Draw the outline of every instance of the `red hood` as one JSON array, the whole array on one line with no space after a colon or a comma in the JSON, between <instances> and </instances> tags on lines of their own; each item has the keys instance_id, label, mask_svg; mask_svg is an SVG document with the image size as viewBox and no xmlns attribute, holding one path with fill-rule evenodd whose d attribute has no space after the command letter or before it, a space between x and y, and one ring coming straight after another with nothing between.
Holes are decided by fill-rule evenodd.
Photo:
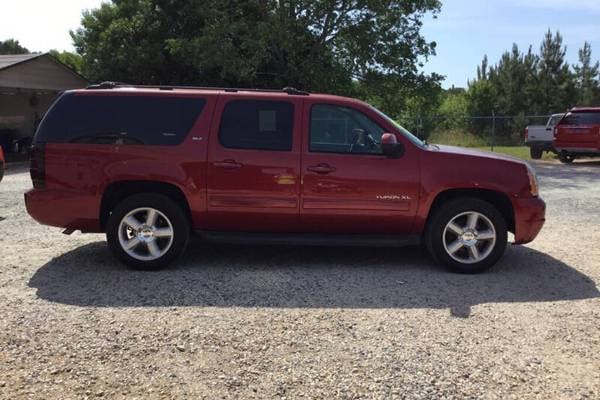
<instances>
[{"instance_id":1,"label":"red hood","mask_svg":"<svg viewBox=\"0 0 600 400\"><path fill-rule=\"evenodd\" d=\"M430 147L432 151L435 151L448 154L454 154L491 159L503 161L507 161L520 164L526 165L527 163L520 159L507 155L485 151L478 150L467 148L453 146L441 145L434 145Z\"/></svg>"}]
</instances>

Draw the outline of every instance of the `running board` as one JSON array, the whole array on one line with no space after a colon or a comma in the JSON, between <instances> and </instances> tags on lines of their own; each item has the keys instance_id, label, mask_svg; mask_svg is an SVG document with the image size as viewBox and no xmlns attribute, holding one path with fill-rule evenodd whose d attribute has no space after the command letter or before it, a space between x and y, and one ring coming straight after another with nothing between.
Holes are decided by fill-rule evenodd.
<instances>
[{"instance_id":1,"label":"running board","mask_svg":"<svg viewBox=\"0 0 600 400\"><path fill-rule=\"evenodd\" d=\"M288 245L321 246L352 246L375 247L402 247L419 245L421 241L419 235L341 235L309 234L299 233L295 234L283 233L262 233L200 231L196 233L205 241L216 243L247 244Z\"/></svg>"}]
</instances>

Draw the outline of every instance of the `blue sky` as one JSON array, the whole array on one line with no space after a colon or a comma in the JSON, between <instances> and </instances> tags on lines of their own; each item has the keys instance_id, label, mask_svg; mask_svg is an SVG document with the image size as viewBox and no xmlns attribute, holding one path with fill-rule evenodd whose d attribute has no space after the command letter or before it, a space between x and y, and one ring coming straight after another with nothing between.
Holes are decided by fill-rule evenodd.
<instances>
[{"instance_id":1,"label":"blue sky","mask_svg":"<svg viewBox=\"0 0 600 400\"><path fill-rule=\"evenodd\" d=\"M591 43L594 59L600 59L600 0L442 0L443 8L437 19L427 18L424 23L423 32L427 39L438 43L437 56L431 58L424 68L426 72L435 72L447 76L443 87L462 86L475 76L476 67L480 62L484 54L488 55L491 63L495 63L504 51L511 48L514 41L525 51L531 43L537 50L547 28L561 31L568 49L568 60L572 63L577 62L577 52L586 40ZM79 26L82 10L98 7L102 0L55 0L51 1L29 0L0 0L0 39L15 38L32 51L45 51L52 49L74 51L68 31Z\"/></svg>"},{"instance_id":2,"label":"blue sky","mask_svg":"<svg viewBox=\"0 0 600 400\"><path fill-rule=\"evenodd\" d=\"M586 40L592 44L592 55L595 60L600 59L600 0L514 0L494 1L442 0L442 10L437 19L427 18L424 23L423 32L428 40L437 42L437 55L429 60L424 69L428 72L436 72L446 76L443 86L447 88L453 86L464 87L476 74L476 67L486 53L491 63L495 63L504 51L511 48L513 43L517 43L524 52L531 43L536 53L548 27L553 31L560 30L568 50L567 57L572 64L578 61L578 50Z\"/></svg>"}]
</instances>

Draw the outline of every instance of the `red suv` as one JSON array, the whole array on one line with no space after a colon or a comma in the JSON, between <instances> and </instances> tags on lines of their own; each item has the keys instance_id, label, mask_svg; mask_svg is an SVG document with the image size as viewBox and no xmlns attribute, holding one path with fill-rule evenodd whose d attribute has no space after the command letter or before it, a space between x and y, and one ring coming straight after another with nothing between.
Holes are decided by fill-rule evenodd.
<instances>
[{"instance_id":1,"label":"red suv","mask_svg":"<svg viewBox=\"0 0 600 400\"><path fill-rule=\"evenodd\" d=\"M574 108L561 119L555 129L554 146L558 152L560 161L564 163L572 163L577 157L584 156L589 156L596 157L600 156L600 107L590 108Z\"/></svg>"},{"instance_id":2,"label":"red suv","mask_svg":"<svg viewBox=\"0 0 600 400\"><path fill-rule=\"evenodd\" d=\"M66 228L65 232L105 232L110 247L118 259L133 267L148 269L163 267L183 252L193 231L207 241L282 243L393 246L422 241L436 260L457 272L473 273L482 271L498 261L506 249L508 232L514 232L516 244L531 242L544 224L545 204L538 196L536 176L527 163L504 156L424 143L374 107L354 99L321 94L310 94L287 88L281 91L229 89L127 86L107 83L66 93L51 107L38 129L32 150L31 173L34 189L24 195L29 214L40 223Z\"/></svg>"}]
</instances>

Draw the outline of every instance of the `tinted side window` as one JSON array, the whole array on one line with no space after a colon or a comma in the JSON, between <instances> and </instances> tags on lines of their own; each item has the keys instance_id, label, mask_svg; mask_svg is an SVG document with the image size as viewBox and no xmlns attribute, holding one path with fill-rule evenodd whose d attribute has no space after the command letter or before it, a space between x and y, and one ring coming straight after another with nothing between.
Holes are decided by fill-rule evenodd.
<instances>
[{"instance_id":1,"label":"tinted side window","mask_svg":"<svg viewBox=\"0 0 600 400\"><path fill-rule=\"evenodd\" d=\"M384 129L361 112L350 108L332 105L314 105L311 110L310 133L310 152L319 152L348 153L359 154L382 154L380 143Z\"/></svg>"},{"instance_id":2,"label":"tinted side window","mask_svg":"<svg viewBox=\"0 0 600 400\"><path fill-rule=\"evenodd\" d=\"M560 125L572 126L583 125L600 125L600 112L577 112L573 113L568 113L562 121Z\"/></svg>"},{"instance_id":3,"label":"tinted side window","mask_svg":"<svg viewBox=\"0 0 600 400\"><path fill-rule=\"evenodd\" d=\"M69 113L68 108L72 94L67 93L58 98L45 114L39 125L34 137L34 142L35 144L50 142L63 142L66 136L66 124Z\"/></svg>"},{"instance_id":4,"label":"tinted side window","mask_svg":"<svg viewBox=\"0 0 600 400\"><path fill-rule=\"evenodd\" d=\"M242 100L237 100L226 103L222 115L219 134L220 143L226 148L283 151L291 151L293 139L293 125L294 105L289 102Z\"/></svg>"},{"instance_id":5,"label":"tinted side window","mask_svg":"<svg viewBox=\"0 0 600 400\"><path fill-rule=\"evenodd\" d=\"M176 145L182 143L205 106L205 100L196 98L127 96L80 96L68 94L61 98L44 119L35 140L38 141L101 144Z\"/></svg>"}]
</instances>

